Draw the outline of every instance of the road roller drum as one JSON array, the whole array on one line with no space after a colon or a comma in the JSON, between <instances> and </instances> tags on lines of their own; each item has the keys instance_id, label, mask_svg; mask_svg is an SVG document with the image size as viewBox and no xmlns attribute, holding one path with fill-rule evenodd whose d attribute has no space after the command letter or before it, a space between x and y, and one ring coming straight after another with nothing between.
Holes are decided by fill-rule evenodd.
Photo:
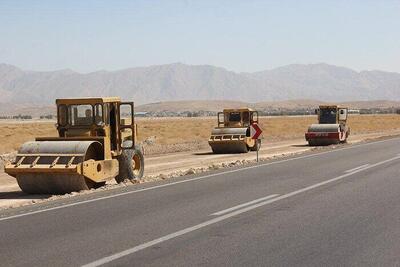
<instances>
[{"instance_id":1,"label":"road roller drum","mask_svg":"<svg viewBox=\"0 0 400 267\"><path fill-rule=\"evenodd\" d=\"M339 132L340 130L340 125L338 124L313 124L309 127L308 132L317 132L321 133L328 132L326 133L333 132Z\"/></svg>"},{"instance_id":2,"label":"road roller drum","mask_svg":"<svg viewBox=\"0 0 400 267\"><path fill-rule=\"evenodd\" d=\"M85 177L78 168L84 161L91 160L102 160L103 150L102 146L99 142L93 141L39 141L35 142L28 142L22 145L17 154L14 166L8 166L8 173L14 174L21 189L26 193L39 194L62 194L75 191L88 190L97 184Z\"/></svg>"}]
</instances>

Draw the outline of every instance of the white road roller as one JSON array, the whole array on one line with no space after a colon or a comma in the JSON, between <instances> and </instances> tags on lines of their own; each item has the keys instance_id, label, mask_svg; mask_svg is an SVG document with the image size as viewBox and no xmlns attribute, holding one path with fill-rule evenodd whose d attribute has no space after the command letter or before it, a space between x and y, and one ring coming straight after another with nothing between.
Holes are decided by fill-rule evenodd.
<instances>
[{"instance_id":1,"label":"white road roller","mask_svg":"<svg viewBox=\"0 0 400 267\"><path fill-rule=\"evenodd\" d=\"M334 144L343 143L347 142L347 139L350 134L350 128L347 124L348 112L348 108L344 107L340 107L335 105L321 105L316 111L318 118L318 124L313 124L308 128L308 132L305 133L305 138L308 142L310 146L327 145Z\"/></svg>"}]
</instances>

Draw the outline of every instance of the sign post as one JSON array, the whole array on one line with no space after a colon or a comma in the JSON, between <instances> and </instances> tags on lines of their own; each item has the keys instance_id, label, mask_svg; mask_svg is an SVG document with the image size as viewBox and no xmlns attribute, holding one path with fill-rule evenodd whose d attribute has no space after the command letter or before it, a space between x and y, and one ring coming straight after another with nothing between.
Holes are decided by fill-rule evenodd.
<instances>
[{"instance_id":1,"label":"sign post","mask_svg":"<svg viewBox=\"0 0 400 267\"><path fill-rule=\"evenodd\" d=\"M259 128L258 124L255 123L250 126L250 137L255 140L256 145L257 161L258 163L259 161L259 138L262 132L263 131Z\"/></svg>"}]
</instances>

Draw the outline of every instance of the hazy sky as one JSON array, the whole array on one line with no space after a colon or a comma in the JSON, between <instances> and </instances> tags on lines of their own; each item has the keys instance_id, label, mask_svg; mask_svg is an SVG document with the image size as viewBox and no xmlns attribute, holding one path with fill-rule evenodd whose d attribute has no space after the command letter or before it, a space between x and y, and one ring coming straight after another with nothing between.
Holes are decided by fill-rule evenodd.
<instances>
[{"instance_id":1,"label":"hazy sky","mask_svg":"<svg viewBox=\"0 0 400 267\"><path fill-rule=\"evenodd\" d=\"M248 1L216 1L172 1L82 1L44 1L0 0L0 62L16 65L24 69L39 70L71 69L83 72L87 72L104 69L113 70L131 67L180 62L188 64L207 64L219 66L239 72L249 72L263 70L294 63L314 63L323 62L352 68L358 70L367 70L376 69L400 72L400 1L366 1Z\"/></svg>"}]
</instances>

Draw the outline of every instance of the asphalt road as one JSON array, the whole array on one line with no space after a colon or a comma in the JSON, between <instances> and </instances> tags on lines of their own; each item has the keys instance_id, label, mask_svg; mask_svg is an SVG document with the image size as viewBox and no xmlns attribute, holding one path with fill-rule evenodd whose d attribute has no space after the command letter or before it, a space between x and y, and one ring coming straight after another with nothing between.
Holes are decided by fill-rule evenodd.
<instances>
[{"instance_id":1,"label":"asphalt road","mask_svg":"<svg viewBox=\"0 0 400 267\"><path fill-rule=\"evenodd\" d=\"M382 141L345 147L340 149L310 153L290 158L237 169L228 169L198 176L189 176L167 182L133 186L126 188L11 210L0 214L0 227L1 239L0 252L1 266L100 266L196 266L200 265L217 266L400 266L400 138Z\"/></svg>"}]
</instances>

